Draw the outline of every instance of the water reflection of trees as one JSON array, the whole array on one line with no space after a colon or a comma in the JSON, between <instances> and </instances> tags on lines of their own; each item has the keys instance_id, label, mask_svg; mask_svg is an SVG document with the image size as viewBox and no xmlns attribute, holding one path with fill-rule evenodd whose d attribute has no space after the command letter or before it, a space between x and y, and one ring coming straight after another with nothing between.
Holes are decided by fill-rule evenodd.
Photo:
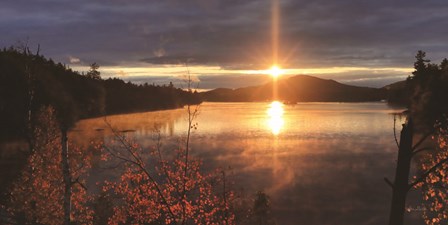
<instances>
[{"instance_id":1,"label":"water reflection of trees","mask_svg":"<svg viewBox=\"0 0 448 225\"><path fill-rule=\"evenodd\" d=\"M129 114L108 116L106 117L83 120L77 123L75 127L70 133L70 137L75 143L88 146L91 141L103 141L114 135L109 128L108 123L115 127L119 128L119 131L133 132L136 138L141 139L151 137L154 133L159 132L172 137L176 135L176 126L180 120L184 119L184 110L179 109L177 110L171 110L152 112Z\"/></svg>"}]
</instances>

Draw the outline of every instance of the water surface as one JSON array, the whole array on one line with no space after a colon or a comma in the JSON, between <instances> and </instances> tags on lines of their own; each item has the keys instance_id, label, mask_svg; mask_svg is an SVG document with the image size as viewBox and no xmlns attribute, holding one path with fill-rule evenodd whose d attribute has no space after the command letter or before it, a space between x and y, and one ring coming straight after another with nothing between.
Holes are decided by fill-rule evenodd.
<instances>
[{"instance_id":1,"label":"water surface","mask_svg":"<svg viewBox=\"0 0 448 225\"><path fill-rule=\"evenodd\" d=\"M259 190L265 191L271 198L273 214L278 224L333 225L387 224L388 214L392 190L383 182L383 177L393 178L397 150L393 134L394 118L393 114L403 110L399 108L392 108L384 103L302 103L294 105L267 103L203 103L199 108L199 114L196 120L198 127L194 132L191 139L192 153L203 160L205 168L210 169L218 167L231 168L231 178L236 183L232 186L237 191L251 195ZM115 127L120 130L134 131L133 136L144 146L154 145L154 131L159 129L166 150L174 148L180 136L185 135L187 127L187 114L185 109L111 116L106 119ZM80 121L72 135L74 140L81 141L110 135L102 118ZM410 212L407 216L408 224L420 223L418 212ZM402 122L398 117L397 128ZM415 203L409 201L410 206Z\"/></svg>"}]
</instances>

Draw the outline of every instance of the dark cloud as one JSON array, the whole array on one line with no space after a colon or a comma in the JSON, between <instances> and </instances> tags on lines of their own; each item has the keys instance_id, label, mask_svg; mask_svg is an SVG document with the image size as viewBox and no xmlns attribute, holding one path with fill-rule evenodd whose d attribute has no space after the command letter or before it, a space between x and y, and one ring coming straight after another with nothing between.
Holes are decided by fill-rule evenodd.
<instances>
[{"instance_id":1,"label":"dark cloud","mask_svg":"<svg viewBox=\"0 0 448 225\"><path fill-rule=\"evenodd\" d=\"M55 60L70 64L70 58L77 58L81 62L98 62L102 65L130 65L144 61L150 64L176 64L187 61L193 64L219 65L227 69L243 69L264 68L271 63L271 2L259 0L179 0L151 1L137 0L129 1L119 0L103 1L81 0L77 1L61 0L4 0L0 9L0 20L1 46L10 46L18 40L29 38L31 46L41 45L41 52ZM359 0L318 0L314 1L294 0L280 0L281 5L280 42L280 58L283 65L294 68L342 66L373 67L411 67L415 53L420 49L427 51L429 57L437 61L447 56L448 48L445 41L448 34L448 2L436 0L421 1L417 0L399 1L379 0L375 1Z\"/></svg>"}]
</instances>

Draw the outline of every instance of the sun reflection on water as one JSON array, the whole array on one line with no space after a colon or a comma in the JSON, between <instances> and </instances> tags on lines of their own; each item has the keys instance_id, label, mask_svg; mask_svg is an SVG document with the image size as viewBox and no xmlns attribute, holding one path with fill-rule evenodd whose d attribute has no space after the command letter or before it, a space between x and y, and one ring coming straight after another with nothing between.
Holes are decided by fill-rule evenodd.
<instances>
[{"instance_id":1,"label":"sun reflection on water","mask_svg":"<svg viewBox=\"0 0 448 225\"><path fill-rule=\"evenodd\" d=\"M268 120L268 126L271 130L273 134L277 136L280 132L284 124L283 114L284 114L283 104L281 102L277 101L273 101L270 105L269 109L267 110Z\"/></svg>"}]
</instances>

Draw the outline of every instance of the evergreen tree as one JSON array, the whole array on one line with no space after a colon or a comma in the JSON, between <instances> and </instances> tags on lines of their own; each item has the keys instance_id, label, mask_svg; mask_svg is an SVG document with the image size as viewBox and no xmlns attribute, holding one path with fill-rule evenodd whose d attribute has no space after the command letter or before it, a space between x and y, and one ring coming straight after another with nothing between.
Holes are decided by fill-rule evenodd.
<instances>
[{"instance_id":1,"label":"evergreen tree","mask_svg":"<svg viewBox=\"0 0 448 225\"><path fill-rule=\"evenodd\" d=\"M101 73L97 70L101 67L95 62L90 65L90 69L86 74L87 77L95 80L101 80L101 75L100 77Z\"/></svg>"}]
</instances>

